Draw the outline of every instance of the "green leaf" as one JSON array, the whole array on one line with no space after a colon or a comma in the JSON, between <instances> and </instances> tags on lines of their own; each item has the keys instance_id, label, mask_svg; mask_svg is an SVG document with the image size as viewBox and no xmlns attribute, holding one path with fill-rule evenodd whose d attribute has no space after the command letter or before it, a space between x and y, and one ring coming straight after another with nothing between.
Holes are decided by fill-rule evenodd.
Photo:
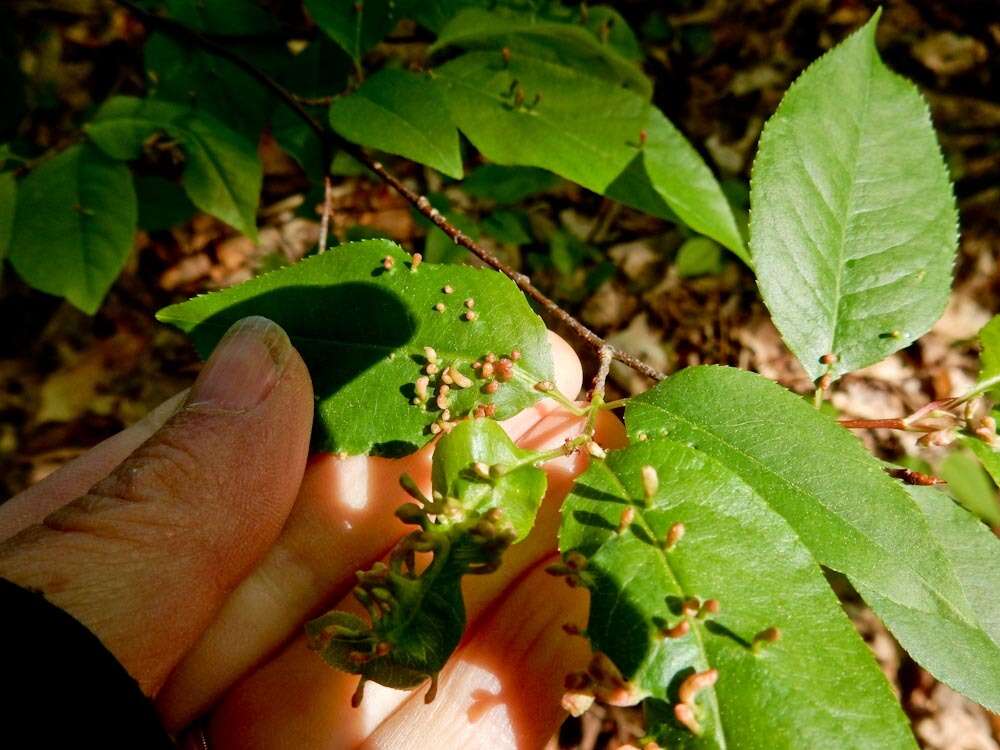
<instances>
[{"instance_id":1,"label":"green leaf","mask_svg":"<svg viewBox=\"0 0 1000 750\"><path fill-rule=\"evenodd\" d=\"M262 9L258 3L253 0L167 0L166 5L169 16L199 31L216 35L235 36L274 33L278 28L273 16Z\"/></svg>"},{"instance_id":2,"label":"green leaf","mask_svg":"<svg viewBox=\"0 0 1000 750\"><path fill-rule=\"evenodd\" d=\"M453 121L486 158L501 165L539 167L556 173L599 193L605 190L637 154L639 134L647 120L649 105L637 95L562 64L522 54L505 66L498 53L477 51L465 54L436 69L434 74L446 88L446 98Z\"/></svg>"},{"instance_id":3,"label":"green leaf","mask_svg":"<svg viewBox=\"0 0 1000 750\"><path fill-rule=\"evenodd\" d=\"M359 61L363 54L380 42L394 27L397 19L394 14L392 0L362 0L358 3L347 0L305 0L305 7L320 28L355 60Z\"/></svg>"},{"instance_id":4,"label":"green leaf","mask_svg":"<svg viewBox=\"0 0 1000 750\"><path fill-rule=\"evenodd\" d=\"M177 103L211 116L255 144L274 105L273 96L251 76L229 60L192 46L183 44L163 34L153 34L144 47L145 68L149 84L149 98ZM260 66L267 55L254 45L246 49L236 49Z\"/></svg>"},{"instance_id":5,"label":"green leaf","mask_svg":"<svg viewBox=\"0 0 1000 750\"><path fill-rule=\"evenodd\" d=\"M667 434L715 458L737 474L786 519L819 563L845 574L857 588L880 598L867 600L888 625L909 653L942 681L964 690L974 676L964 674L966 655L949 661L940 633L978 631L976 611L963 593L955 568L940 545L933 529L900 484L890 478L852 435L796 395L758 375L724 367L698 367L685 369L646 393L632 399L626 411L626 422L631 436ZM1000 707L1000 670L970 695L989 707ZM895 609L923 625L897 632L882 605L891 600ZM963 647L975 648L975 644L963 642Z\"/></svg>"},{"instance_id":6,"label":"green leaf","mask_svg":"<svg viewBox=\"0 0 1000 750\"><path fill-rule=\"evenodd\" d=\"M595 649L608 655L629 681L634 698L652 697L651 714L667 714L647 728L662 745L673 748L765 747L770 748L915 748L907 722L873 658L845 616L814 560L786 523L737 476L699 451L662 439L652 439L609 454L606 462L596 462L579 478L563 506L560 550L581 552L588 559L581 576L592 597L586 632ZM678 686L689 674L717 668L719 681L696 699L696 718L703 730L699 738L678 724L665 704L678 703ZM684 601L714 599L721 605L717 615L684 615ZM642 467L652 467L660 481L647 504ZM776 626L781 636L754 653L754 636ZM683 524L684 533L671 549L662 544L674 524ZM687 621L688 633L664 638L663 630ZM623 511L631 506L634 518L620 534L619 530Z\"/></svg>"},{"instance_id":7,"label":"green leaf","mask_svg":"<svg viewBox=\"0 0 1000 750\"><path fill-rule=\"evenodd\" d=\"M421 528L404 538L390 554L388 566L378 562L368 571L359 574L355 595L368 611L370 624L353 615L334 611L306 625L311 643L334 668L362 676L360 690L368 679L395 688L414 688L428 677L435 678L459 643L465 628L466 617L460 582L464 575L494 572L508 546L529 531L546 488L545 472L530 464L533 453L517 449L500 426L490 418L461 422L437 444L432 462L433 501L414 488L407 489L419 501L401 506L396 516ZM432 562L418 574L414 567L415 552L432 553ZM477 475L477 469L490 475L489 466L495 474L500 465L509 470L490 479Z\"/></svg>"},{"instance_id":8,"label":"green leaf","mask_svg":"<svg viewBox=\"0 0 1000 750\"><path fill-rule=\"evenodd\" d=\"M470 52L437 68L436 75L446 88L448 105L454 122L484 156L501 165L533 166L552 171L583 186L657 216L675 221L679 218L697 231L714 239L748 260L730 207L715 178L691 146L660 112L632 93L573 68L522 53L505 65L491 52Z\"/></svg>"},{"instance_id":9,"label":"green leaf","mask_svg":"<svg viewBox=\"0 0 1000 750\"><path fill-rule=\"evenodd\" d=\"M533 241L530 231L530 223L525 213L509 210L497 210L482 219L482 231L502 244L519 245L527 244Z\"/></svg>"},{"instance_id":10,"label":"green leaf","mask_svg":"<svg viewBox=\"0 0 1000 750\"><path fill-rule=\"evenodd\" d=\"M470 262L471 255L467 249L456 243L435 225L428 223L424 249L424 258L427 262L434 263L462 264ZM480 238L479 225L467 216L452 210L446 197L441 196L442 202L447 212L450 223L472 239L476 240ZM426 221L422 215L417 214L421 220ZM434 206L435 200L433 196L430 201Z\"/></svg>"},{"instance_id":11,"label":"green leaf","mask_svg":"<svg viewBox=\"0 0 1000 750\"><path fill-rule=\"evenodd\" d=\"M8 255L15 216L17 193L17 184L13 172L0 173L0 262Z\"/></svg>"},{"instance_id":12,"label":"green leaf","mask_svg":"<svg viewBox=\"0 0 1000 750\"><path fill-rule=\"evenodd\" d=\"M1000 381L1000 314L990 320L979 332L978 336L981 348L979 382L996 380ZM994 387L988 392L994 400L1000 399L1000 387Z\"/></svg>"},{"instance_id":13,"label":"green leaf","mask_svg":"<svg viewBox=\"0 0 1000 750\"><path fill-rule=\"evenodd\" d=\"M313 129L303 121L304 120L285 106L276 109L271 121L271 135L278 143L300 166L309 178L317 183L322 183L325 170L329 165L323 164L323 144ZM307 107L318 121L324 113L322 107Z\"/></svg>"},{"instance_id":14,"label":"green leaf","mask_svg":"<svg viewBox=\"0 0 1000 750\"><path fill-rule=\"evenodd\" d=\"M518 203L526 198L555 188L561 181L558 176L547 170L520 166L506 166L495 164L485 164L469 174L461 184L461 189L473 197L492 201L499 205L510 205Z\"/></svg>"},{"instance_id":15,"label":"green leaf","mask_svg":"<svg viewBox=\"0 0 1000 750\"><path fill-rule=\"evenodd\" d=\"M291 58L280 75L281 81L286 88L303 97L316 98L327 96L341 91L346 87L350 75L354 68L353 61L341 48L325 36L319 36ZM281 109L290 109L283 105Z\"/></svg>"},{"instance_id":16,"label":"green leaf","mask_svg":"<svg viewBox=\"0 0 1000 750\"><path fill-rule=\"evenodd\" d=\"M489 49L497 51L490 57L500 64L499 51L503 48L510 50L512 61L524 57L543 58L552 64L585 71L589 75L631 90L647 101L652 94L652 84L632 58L624 56L616 46L603 42L594 31L581 23L578 15L559 18L499 7L490 10L472 7L459 12L442 30L430 50L431 54L448 47L457 46L466 49ZM597 25L604 23L609 16L603 10ZM623 20L618 16L621 25L629 33Z\"/></svg>"},{"instance_id":17,"label":"green leaf","mask_svg":"<svg viewBox=\"0 0 1000 750\"><path fill-rule=\"evenodd\" d=\"M587 7L585 24L599 40L609 45L625 58L631 60L641 62L644 57L643 51L633 31L620 13L611 6L605 5Z\"/></svg>"},{"instance_id":18,"label":"green leaf","mask_svg":"<svg viewBox=\"0 0 1000 750\"><path fill-rule=\"evenodd\" d=\"M167 230L186 222L197 210L177 183L155 175L147 175L134 178L138 202L138 226L147 231Z\"/></svg>"},{"instance_id":19,"label":"green leaf","mask_svg":"<svg viewBox=\"0 0 1000 750\"><path fill-rule=\"evenodd\" d=\"M948 566L958 577L971 614L968 620L929 617L866 586L858 586L858 591L878 614L905 648L912 642L924 645L918 659L927 670L960 692L995 712L1000 706L1000 605L996 593L1000 588L1000 540L985 526L939 491L924 487L908 487L909 494L925 516L940 547L945 551Z\"/></svg>"},{"instance_id":20,"label":"green leaf","mask_svg":"<svg viewBox=\"0 0 1000 750\"><path fill-rule=\"evenodd\" d=\"M231 288L162 309L157 318L189 332L199 352L205 357L233 322L249 315L264 315L285 328L309 368L316 397L315 445L318 450L399 455L412 452L432 438L431 425L443 416L436 400L446 367L455 366L473 382L469 387L452 386L447 398L452 420L460 418L479 405L495 404L498 420L513 415L539 398L533 384L552 378L552 363L545 328L511 280L493 271L462 266L425 264L411 271L409 257L390 241L370 240L342 246ZM523 354L510 381L501 383L495 394L490 394L471 364L491 351L501 357L517 349ZM426 404L414 406L417 379L423 377L427 362L424 346L436 349L439 371L432 377ZM473 298L477 319L467 322L463 300ZM382 268L386 256L394 260L392 271ZM453 287L453 294L442 293L445 286ZM434 308L439 302L446 307L442 313Z\"/></svg>"},{"instance_id":21,"label":"green leaf","mask_svg":"<svg viewBox=\"0 0 1000 750\"><path fill-rule=\"evenodd\" d=\"M155 133L163 132L178 140L185 151L186 161L182 183L193 203L200 209L224 221L252 238L256 238L256 213L262 182L262 169L255 145L207 115L174 103L125 97L114 97L106 102L85 128L89 137L112 158L130 160L138 158L147 139Z\"/></svg>"},{"instance_id":22,"label":"green leaf","mask_svg":"<svg viewBox=\"0 0 1000 750\"><path fill-rule=\"evenodd\" d=\"M568 277L572 275L575 270L581 266L588 257L596 254L593 248L565 230L557 230L549 237L549 254L551 262L561 276Z\"/></svg>"},{"instance_id":23,"label":"green leaf","mask_svg":"<svg viewBox=\"0 0 1000 750\"><path fill-rule=\"evenodd\" d=\"M476 419L459 423L435 448L432 472L432 486L446 497L457 499L463 507L481 514L494 507L502 511L502 518L513 527L516 542L523 539L532 528L536 514L546 490L546 473L531 463L534 452L519 449L496 422L490 419ZM476 474L472 466L477 463L490 467L495 475L488 479Z\"/></svg>"},{"instance_id":24,"label":"green leaf","mask_svg":"<svg viewBox=\"0 0 1000 750\"><path fill-rule=\"evenodd\" d=\"M979 465L968 463L973 460L961 452L954 452L946 458L940 469L941 477L949 483L952 492L965 508L994 527L1000 526L1000 507L997 500L997 487L1000 480L1000 453L992 446L976 438L965 436L960 439L961 444L968 448L978 460ZM988 476L982 474L984 468Z\"/></svg>"},{"instance_id":25,"label":"green leaf","mask_svg":"<svg viewBox=\"0 0 1000 750\"><path fill-rule=\"evenodd\" d=\"M835 377L878 361L922 336L942 313L948 299L957 240L955 203L946 169L924 101L913 85L884 66L875 45L876 15L867 25L811 65L786 93L776 113L765 126L754 165L751 190L751 252L762 295L783 338L814 380L828 371L819 359L830 352L838 357L828 372Z\"/></svg>"},{"instance_id":26,"label":"green leaf","mask_svg":"<svg viewBox=\"0 0 1000 750\"><path fill-rule=\"evenodd\" d=\"M130 172L126 166L110 159L90 144L73 145L33 170L19 185L18 200L10 242L9 260L19 275L30 285L44 292L64 297L85 313L93 314L122 268L132 248L137 219L137 202Z\"/></svg>"},{"instance_id":27,"label":"green leaf","mask_svg":"<svg viewBox=\"0 0 1000 750\"><path fill-rule=\"evenodd\" d=\"M705 237L692 237L684 242L678 250L675 264L678 276L682 278L694 277L719 273L722 269L721 249L717 243Z\"/></svg>"},{"instance_id":28,"label":"green leaf","mask_svg":"<svg viewBox=\"0 0 1000 750\"><path fill-rule=\"evenodd\" d=\"M330 122L334 130L349 141L405 157L434 168L453 178L460 179L463 173L458 132L447 116L447 107L437 85L425 75L389 68L380 71L370 78L353 94L334 100L329 111Z\"/></svg>"},{"instance_id":29,"label":"green leaf","mask_svg":"<svg viewBox=\"0 0 1000 750\"><path fill-rule=\"evenodd\" d=\"M411 18L421 25L437 34L460 10L469 7L484 7L492 3L492 0L397 0L397 7L400 7L400 16Z\"/></svg>"},{"instance_id":30,"label":"green leaf","mask_svg":"<svg viewBox=\"0 0 1000 750\"><path fill-rule=\"evenodd\" d=\"M647 140L633 161L605 192L610 197L659 217L675 221L679 219L690 228L715 240L732 251L750 267L751 262L730 205L712 172L689 142L657 108L651 106L644 130Z\"/></svg>"}]
</instances>

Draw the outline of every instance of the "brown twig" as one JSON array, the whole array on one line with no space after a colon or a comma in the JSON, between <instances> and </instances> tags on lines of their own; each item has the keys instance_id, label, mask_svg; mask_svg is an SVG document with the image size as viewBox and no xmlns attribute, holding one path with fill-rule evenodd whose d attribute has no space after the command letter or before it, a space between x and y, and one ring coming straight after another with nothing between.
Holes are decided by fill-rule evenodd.
<instances>
[{"instance_id":1,"label":"brown twig","mask_svg":"<svg viewBox=\"0 0 1000 750\"><path fill-rule=\"evenodd\" d=\"M839 424L848 429L875 429L880 428L919 432L933 432L941 429L940 426L922 424L918 421L929 415L934 416L955 418L953 414L941 415L932 415L932 412L951 409L960 401L955 398L948 398L929 402L907 416L902 418L858 419L845 418L837 420Z\"/></svg>"},{"instance_id":2,"label":"brown twig","mask_svg":"<svg viewBox=\"0 0 1000 750\"><path fill-rule=\"evenodd\" d=\"M849 429L875 429L879 428L901 430L908 430L909 428L903 419L897 418L869 419L857 419L846 418L837 420L842 427Z\"/></svg>"},{"instance_id":3,"label":"brown twig","mask_svg":"<svg viewBox=\"0 0 1000 750\"><path fill-rule=\"evenodd\" d=\"M507 265L452 224L422 195L412 190L360 147L342 139L335 133L324 129L304 108L296 97L276 81L237 53L177 21L148 12L129 0L116 0L144 23L186 40L233 63L273 93L302 120L321 140L326 151L324 164L329 165L329 156L335 145L360 162L398 192L412 205L451 239L471 252L485 264L507 276L530 298L536 302L548 315L564 324L581 339L598 351L608 350L611 358L654 380L662 380L666 376L636 357L609 345L606 341L534 286L530 278Z\"/></svg>"},{"instance_id":4,"label":"brown twig","mask_svg":"<svg viewBox=\"0 0 1000 750\"><path fill-rule=\"evenodd\" d=\"M610 347L604 346L598 351L599 361L598 369L594 377L591 393L591 400L599 399L603 403L605 391L606 380L610 371L613 353Z\"/></svg>"},{"instance_id":5,"label":"brown twig","mask_svg":"<svg viewBox=\"0 0 1000 750\"><path fill-rule=\"evenodd\" d=\"M913 470L901 467L887 467L885 470L887 474L902 481L906 484L918 486L930 486L946 484L945 481L937 477Z\"/></svg>"}]
</instances>

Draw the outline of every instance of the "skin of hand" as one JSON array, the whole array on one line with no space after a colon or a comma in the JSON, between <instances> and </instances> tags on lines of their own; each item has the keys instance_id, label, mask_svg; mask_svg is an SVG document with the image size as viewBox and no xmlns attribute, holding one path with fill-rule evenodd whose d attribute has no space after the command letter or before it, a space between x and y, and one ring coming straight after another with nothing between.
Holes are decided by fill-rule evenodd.
<instances>
[{"instance_id":1,"label":"skin of hand","mask_svg":"<svg viewBox=\"0 0 1000 750\"><path fill-rule=\"evenodd\" d=\"M422 689L407 693L369 684L360 709L349 707L358 678L335 671L304 644L302 622L335 606L350 608L354 572L383 557L408 530L393 513L407 499L397 482L407 472L429 493L432 444L403 459L308 455L314 401L308 371L282 329L264 318L248 318L232 326L189 390L0 507L0 577L39 590L93 631L155 701L165 726L174 732L205 716L212 748L431 748L453 743L464 748L541 748L565 715L559 705L564 674L583 668L590 654L584 639L564 634L562 623L585 624L587 596L542 571L553 556L561 502L588 459L580 453L545 463L549 486L536 525L526 540L508 550L499 572L463 579L469 627L461 646L442 673L436 701L425 707ZM552 449L580 433L584 421L545 399L502 425L521 448ZM565 394L579 393L582 377L579 360L565 341L550 333L558 387ZM608 449L624 445L624 430L613 414L601 413L595 438Z\"/></svg>"}]
</instances>

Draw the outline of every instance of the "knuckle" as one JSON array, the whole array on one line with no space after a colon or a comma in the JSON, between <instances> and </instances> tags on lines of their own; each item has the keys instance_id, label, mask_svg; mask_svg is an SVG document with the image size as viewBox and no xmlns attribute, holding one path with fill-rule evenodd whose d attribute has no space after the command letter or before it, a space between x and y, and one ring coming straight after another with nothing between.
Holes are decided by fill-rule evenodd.
<instances>
[{"instance_id":1,"label":"knuckle","mask_svg":"<svg viewBox=\"0 0 1000 750\"><path fill-rule=\"evenodd\" d=\"M163 500L183 501L186 489L196 483L211 481L200 469L200 461L196 451L184 441L169 433L163 433L155 440L139 448L125 463L94 488L92 494L114 498L127 503L145 503Z\"/></svg>"}]
</instances>

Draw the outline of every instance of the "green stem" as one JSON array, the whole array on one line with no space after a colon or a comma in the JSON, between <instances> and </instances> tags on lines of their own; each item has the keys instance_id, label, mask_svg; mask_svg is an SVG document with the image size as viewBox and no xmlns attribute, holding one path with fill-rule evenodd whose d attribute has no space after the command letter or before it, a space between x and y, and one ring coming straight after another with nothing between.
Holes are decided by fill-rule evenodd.
<instances>
[{"instance_id":1,"label":"green stem","mask_svg":"<svg viewBox=\"0 0 1000 750\"><path fill-rule=\"evenodd\" d=\"M601 408L607 410L611 410L624 407L629 403L631 397L626 397L621 399L613 400L608 402L604 402L601 406Z\"/></svg>"},{"instance_id":2,"label":"green stem","mask_svg":"<svg viewBox=\"0 0 1000 750\"><path fill-rule=\"evenodd\" d=\"M1000 373L977 383L965 394L955 399L954 405L962 404L987 392L995 387L1000 386Z\"/></svg>"}]
</instances>

